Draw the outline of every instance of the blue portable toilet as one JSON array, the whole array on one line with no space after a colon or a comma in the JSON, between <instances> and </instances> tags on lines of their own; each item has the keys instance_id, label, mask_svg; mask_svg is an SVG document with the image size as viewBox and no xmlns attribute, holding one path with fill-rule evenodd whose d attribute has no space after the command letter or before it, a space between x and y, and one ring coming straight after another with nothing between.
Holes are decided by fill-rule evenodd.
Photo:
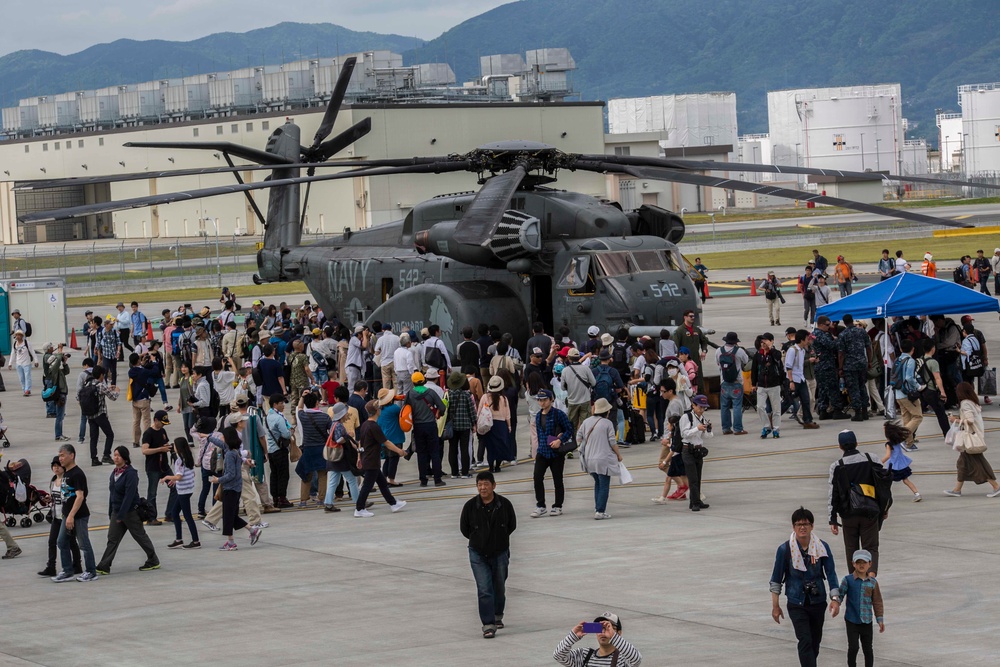
<instances>
[{"instance_id":1,"label":"blue portable toilet","mask_svg":"<svg viewBox=\"0 0 1000 667\"><path fill-rule=\"evenodd\" d=\"M4 318L0 319L0 351L6 356L10 355L12 345L10 325L11 318L9 311L9 298L6 289L0 285L0 313L4 313Z\"/></svg>"}]
</instances>

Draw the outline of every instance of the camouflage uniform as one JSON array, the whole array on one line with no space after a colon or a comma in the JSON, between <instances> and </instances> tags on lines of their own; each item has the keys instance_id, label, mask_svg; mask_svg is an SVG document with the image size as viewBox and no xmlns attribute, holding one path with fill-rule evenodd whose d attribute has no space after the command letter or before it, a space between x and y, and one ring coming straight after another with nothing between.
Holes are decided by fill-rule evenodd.
<instances>
[{"instance_id":1,"label":"camouflage uniform","mask_svg":"<svg viewBox=\"0 0 1000 667\"><path fill-rule=\"evenodd\" d=\"M843 409L843 400L839 389L838 366L838 344L829 332L825 332L817 328L814 332L815 339L812 348L818 356L818 360L815 366L815 375L817 383L816 396L816 413L821 418L825 418L827 411L832 408L833 413L841 413Z\"/></svg>"},{"instance_id":2,"label":"camouflage uniform","mask_svg":"<svg viewBox=\"0 0 1000 667\"><path fill-rule=\"evenodd\" d=\"M843 354L842 374L849 397L851 406L855 412L855 420L862 420L867 411L869 400L867 389L868 356L871 345L870 339L864 330L856 326L851 326L842 331L838 337L837 342L839 349Z\"/></svg>"}]
</instances>

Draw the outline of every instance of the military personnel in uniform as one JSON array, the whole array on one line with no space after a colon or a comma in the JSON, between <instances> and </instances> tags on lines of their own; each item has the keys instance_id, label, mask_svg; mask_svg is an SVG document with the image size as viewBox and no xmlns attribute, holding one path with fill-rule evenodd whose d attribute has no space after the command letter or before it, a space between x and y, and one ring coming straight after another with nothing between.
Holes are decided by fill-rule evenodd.
<instances>
[{"instance_id":1,"label":"military personnel in uniform","mask_svg":"<svg viewBox=\"0 0 1000 667\"><path fill-rule=\"evenodd\" d=\"M839 351L837 342L830 333L831 322L828 316L821 316L816 319L815 339L812 346L818 358L815 367L815 376L817 385L816 394L816 409L819 419L845 419L849 417L843 412L843 399L840 393L838 371L839 361Z\"/></svg>"},{"instance_id":2,"label":"military personnel in uniform","mask_svg":"<svg viewBox=\"0 0 1000 667\"><path fill-rule=\"evenodd\" d=\"M675 329L671 337L678 349L685 347L692 351L691 357L698 366L696 382L697 393L705 393L705 387L703 377L703 362L707 355L708 343L707 337L701 329L695 325L695 310L688 309L684 313L684 322Z\"/></svg>"},{"instance_id":3,"label":"military personnel in uniform","mask_svg":"<svg viewBox=\"0 0 1000 667\"><path fill-rule=\"evenodd\" d=\"M872 353L871 340L864 329L855 326L852 315L844 314L842 321L845 328L838 337L837 342L840 351L839 358L839 365L854 413L851 421L863 421L868 419L869 398L867 391L867 372Z\"/></svg>"}]
</instances>

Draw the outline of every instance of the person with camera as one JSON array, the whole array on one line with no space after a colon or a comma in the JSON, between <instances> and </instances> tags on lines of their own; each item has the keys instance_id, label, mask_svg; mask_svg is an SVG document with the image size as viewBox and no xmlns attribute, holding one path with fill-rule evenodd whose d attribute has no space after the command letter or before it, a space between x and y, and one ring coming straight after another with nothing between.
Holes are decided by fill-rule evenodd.
<instances>
[{"instance_id":1,"label":"person with camera","mask_svg":"<svg viewBox=\"0 0 1000 667\"><path fill-rule=\"evenodd\" d=\"M705 438L713 438L712 425L706 418L704 413L708 408L708 398L701 393L692 398L692 407L682 415L678 423L682 442L682 458L689 485L689 509L695 512L709 508L708 504L702 502L701 493L701 486L703 461L708 452L707 448L703 445Z\"/></svg>"},{"instance_id":2,"label":"person with camera","mask_svg":"<svg viewBox=\"0 0 1000 667\"><path fill-rule=\"evenodd\" d=\"M151 398L150 387L155 389L160 373L158 367L150 359L148 352L140 354L134 352L129 355L129 376L128 397L132 406L132 421L133 447L137 447L143 432L150 427L150 411Z\"/></svg>"},{"instance_id":3,"label":"person with camera","mask_svg":"<svg viewBox=\"0 0 1000 667\"><path fill-rule=\"evenodd\" d=\"M845 430L839 433L838 442L844 456L830 464L828 481L829 523L832 535L839 535L842 528L846 552L848 556L858 549L864 549L870 552L872 557L871 573L874 577L879 571L879 532L892 504L891 488L879 488L878 478L883 474L880 460L866 453L859 453L857 438L853 431ZM848 569L853 567L852 561L848 560Z\"/></svg>"},{"instance_id":4,"label":"person with camera","mask_svg":"<svg viewBox=\"0 0 1000 667\"><path fill-rule=\"evenodd\" d=\"M556 648L553 657L557 662L568 667L600 667L604 666L637 667L641 664L642 657L639 651L622 636L622 624L618 615L611 612L605 612L591 623L584 621L579 622ZM584 638L586 633L595 633L599 645L597 649L591 648L587 649L573 648L574 644Z\"/></svg>"},{"instance_id":5,"label":"person with camera","mask_svg":"<svg viewBox=\"0 0 1000 667\"><path fill-rule=\"evenodd\" d=\"M167 456L172 450L172 445L163 426L170 424L168 413L160 409L153 417L152 425L144 431L141 441L141 450L145 458L145 471L147 479L147 500L154 512L154 518L147 521L147 525L156 526L162 523L158 517L156 502L158 486L162 478L171 472ZM166 514L170 515L169 505Z\"/></svg>"},{"instance_id":6,"label":"person with camera","mask_svg":"<svg viewBox=\"0 0 1000 667\"><path fill-rule=\"evenodd\" d=\"M576 436L580 446L581 466L584 472L589 473L595 482L595 520L610 519L611 515L606 512L610 488L611 477L619 475L622 458L616 439L615 427L608 417L613 406L605 399L598 399L594 404L592 416L584 420ZM559 440L567 441L571 433L560 435ZM560 474L559 490L563 486ZM539 453L543 444L539 441Z\"/></svg>"},{"instance_id":7,"label":"person with camera","mask_svg":"<svg viewBox=\"0 0 1000 667\"><path fill-rule=\"evenodd\" d=\"M346 383L348 387L354 387L359 380L363 379L365 366L364 352L371 348L370 335L370 329L362 323L357 323L354 328L354 332L349 341L346 357Z\"/></svg>"},{"instance_id":8,"label":"person with camera","mask_svg":"<svg viewBox=\"0 0 1000 667\"><path fill-rule=\"evenodd\" d=\"M68 392L68 384L66 379L70 369L68 363L71 354L64 352L65 344L61 343L56 346L50 343L45 346L46 355L43 359L44 373L48 388L54 387L55 391L47 403L47 408L51 405L55 415L55 442L69 441L71 439L63 434L63 428Z\"/></svg>"},{"instance_id":9,"label":"person with camera","mask_svg":"<svg viewBox=\"0 0 1000 667\"><path fill-rule=\"evenodd\" d=\"M828 608L834 618L840 612L840 586L835 570L835 562L829 545L813 533L814 514L801 506L791 516L793 531L788 541L782 543L777 549L769 586L772 600L772 617L778 625L784 616L779 603L783 585L786 594L788 616L792 623L798 642L798 654L801 667L815 667L821 643L825 614ZM829 586L831 601L826 603L826 585Z\"/></svg>"},{"instance_id":10,"label":"person with camera","mask_svg":"<svg viewBox=\"0 0 1000 667\"><path fill-rule=\"evenodd\" d=\"M269 409L265 418L265 432L268 453L267 458L271 473L270 480L270 495L274 501L275 507L283 509L293 507L286 497L289 478L289 453L291 441L291 428L283 413L285 402L284 395L276 394L269 398Z\"/></svg>"}]
</instances>

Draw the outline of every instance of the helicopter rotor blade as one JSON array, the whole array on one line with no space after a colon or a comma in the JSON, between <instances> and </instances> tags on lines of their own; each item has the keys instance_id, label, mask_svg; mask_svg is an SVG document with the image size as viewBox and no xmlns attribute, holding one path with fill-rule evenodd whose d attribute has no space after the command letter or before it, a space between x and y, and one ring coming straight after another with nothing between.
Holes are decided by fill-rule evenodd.
<instances>
[{"instance_id":1,"label":"helicopter rotor blade","mask_svg":"<svg viewBox=\"0 0 1000 667\"><path fill-rule=\"evenodd\" d=\"M485 182L458 223L453 238L456 242L472 245L485 245L492 236L499 224L512 196L526 175L526 168L520 164L513 169L505 173L492 177Z\"/></svg>"},{"instance_id":2,"label":"helicopter rotor blade","mask_svg":"<svg viewBox=\"0 0 1000 667\"><path fill-rule=\"evenodd\" d=\"M760 194L836 206L889 217L900 218L926 224L963 228L974 227L969 223L930 216L902 209L893 209L844 199L762 184L667 169L660 167L643 167L619 165L607 162L580 161L575 164L574 168L589 171L606 172L627 174L639 178L643 178L745 191Z\"/></svg>"},{"instance_id":3,"label":"helicopter rotor blade","mask_svg":"<svg viewBox=\"0 0 1000 667\"><path fill-rule=\"evenodd\" d=\"M310 153L316 150L331 133L344 98L357 61L356 57L349 57L344 63L320 125L315 134L313 143L306 153Z\"/></svg>"},{"instance_id":4,"label":"helicopter rotor blade","mask_svg":"<svg viewBox=\"0 0 1000 667\"><path fill-rule=\"evenodd\" d=\"M229 142L127 142L122 145L127 148L175 148L179 149L212 150L227 153L263 165L281 165L293 162L279 155Z\"/></svg>"},{"instance_id":5,"label":"helicopter rotor blade","mask_svg":"<svg viewBox=\"0 0 1000 667\"><path fill-rule=\"evenodd\" d=\"M20 222L47 222L56 220L76 218L102 213L133 209L230 194L299 184L358 177L400 174L442 173L456 171L469 171L473 165L467 160L454 160L446 162L390 167L380 167L314 176L299 177L264 181L259 183L249 183L241 185L232 185L148 196L31 213L19 217Z\"/></svg>"},{"instance_id":6,"label":"helicopter rotor blade","mask_svg":"<svg viewBox=\"0 0 1000 667\"><path fill-rule=\"evenodd\" d=\"M148 171L117 175L67 178L17 182L12 189L16 192L32 191L59 187L84 185L98 183L112 183L163 178L231 173L237 171L250 171L273 170L275 166L255 165L185 169L161 171ZM354 160L319 163L300 163L282 164L281 168L295 169L316 168L362 168L392 166L406 166L450 161L448 156L414 158L363 160Z\"/></svg>"},{"instance_id":7,"label":"helicopter rotor blade","mask_svg":"<svg viewBox=\"0 0 1000 667\"><path fill-rule=\"evenodd\" d=\"M600 161L633 166L659 167L687 171L746 172L813 175L871 180L897 181L971 187L1000 190L1000 184L994 184L969 181L889 174L879 172L855 171L809 167L731 162L703 161L684 159L658 158L635 156L597 155L579 155L578 159L590 161Z\"/></svg>"},{"instance_id":8,"label":"helicopter rotor blade","mask_svg":"<svg viewBox=\"0 0 1000 667\"><path fill-rule=\"evenodd\" d=\"M362 120L339 134L335 137L324 142L315 148L309 150L309 156L315 159L319 162L323 162L366 135L371 131L371 117Z\"/></svg>"}]
</instances>

